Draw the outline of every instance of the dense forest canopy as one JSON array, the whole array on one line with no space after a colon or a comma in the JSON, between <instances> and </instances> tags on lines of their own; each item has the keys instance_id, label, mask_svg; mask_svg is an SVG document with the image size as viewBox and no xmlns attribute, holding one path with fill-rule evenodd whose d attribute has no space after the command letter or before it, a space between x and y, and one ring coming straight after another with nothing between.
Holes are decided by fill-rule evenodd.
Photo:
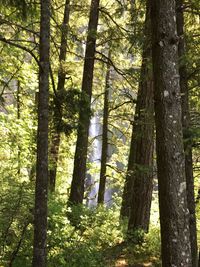
<instances>
[{"instance_id":1,"label":"dense forest canopy","mask_svg":"<svg viewBox=\"0 0 200 267\"><path fill-rule=\"evenodd\" d=\"M0 0L0 130L1 134L0 153L1 194L0 199L0 266L5 267L54 267L156 266L199 267L200 225L200 64L200 4L198 0L185 1L181 0L78 0Z\"/></svg>"}]
</instances>

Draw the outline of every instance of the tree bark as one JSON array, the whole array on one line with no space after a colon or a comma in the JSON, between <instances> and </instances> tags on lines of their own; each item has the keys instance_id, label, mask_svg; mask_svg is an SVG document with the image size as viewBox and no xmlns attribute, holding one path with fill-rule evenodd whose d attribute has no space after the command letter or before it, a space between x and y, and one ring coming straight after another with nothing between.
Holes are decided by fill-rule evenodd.
<instances>
[{"instance_id":1,"label":"tree bark","mask_svg":"<svg viewBox=\"0 0 200 267\"><path fill-rule=\"evenodd\" d=\"M33 252L33 256L32 267L46 267L46 248L47 226L47 208L48 186L48 110L49 88L49 60L50 38L50 0L42 0L41 3L40 33L40 43L39 52L40 56L39 77L39 88L38 111L38 119L37 142L37 152L36 175L35 202L34 221L34 235Z\"/></svg>"},{"instance_id":2,"label":"tree bark","mask_svg":"<svg viewBox=\"0 0 200 267\"><path fill-rule=\"evenodd\" d=\"M152 50L150 36L150 13L149 4L147 0L146 17L144 33L145 38L143 48L142 62L139 87L134 121L133 124L131 144L129 157L127 174L124 189L122 201L121 216L123 217L127 216L129 218L128 231L133 231L134 229L141 228L146 231L148 230L150 215L151 200L152 196L153 182L153 155L154 133L154 121L153 114L154 110L153 103L153 84L151 66L151 52Z\"/></svg>"},{"instance_id":3,"label":"tree bark","mask_svg":"<svg viewBox=\"0 0 200 267\"><path fill-rule=\"evenodd\" d=\"M193 170L192 149L192 139L189 133L190 131L190 119L189 104L189 100L187 74L186 64L184 59L185 53L184 27L183 0L176 0L176 9L177 29L177 33L179 37L178 53L179 57L179 65L180 81L180 85L182 101L182 122L184 143L185 159L186 186L187 190L187 200L190 217L189 221L190 231L190 237L192 257L192 266L197 267L198 258L197 239L196 219L195 212L195 207L194 184Z\"/></svg>"},{"instance_id":4,"label":"tree bark","mask_svg":"<svg viewBox=\"0 0 200 267\"><path fill-rule=\"evenodd\" d=\"M60 120L61 123L62 117L62 111L58 100L56 101L55 99L55 108L53 120L53 131L51 140L50 153L51 166L49 172L49 178L50 190L52 193L55 191L56 179L57 165L59 152L60 140L61 137L56 125L58 125ZM59 59L60 67L59 65L58 76L57 92L64 90L64 89L66 74L65 70L63 70L63 66L62 65L64 61L65 63L66 57L67 42L68 30L69 19L70 9L70 0L66 0L65 4L64 15L62 26L60 50Z\"/></svg>"},{"instance_id":5,"label":"tree bark","mask_svg":"<svg viewBox=\"0 0 200 267\"><path fill-rule=\"evenodd\" d=\"M103 121L102 141L101 161L100 178L98 194L98 204L100 204L104 203L104 199L106 184L106 169L108 149L108 126L109 106L109 98L110 78L110 66L111 65L107 64L107 68L105 85L104 102ZM110 51L109 49L108 58L110 58Z\"/></svg>"},{"instance_id":6,"label":"tree bark","mask_svg":"<svg viewBox=\"0 0 200 267\"><path fill-rule=\"evenodd\" d=\"M80 204L83 202L84 194L84 186L86 175L86 166L88 146L88 139L90 120L90 105L92 93L93 72L94 68L94 61L96 41L96 35L98 22L99 10L99 0L92 0L91 4L89 20L88 29L88 34L86 44L86 48L84 65L82 85L82 90L83 96L87 98L88 102L88 112L85 112L85 107L81 107L79 115L79 123L77 135L76 151L75 152L74 165L73 176L71 185L71 189L69 199L69 203L74 204Z\"/></svg>"},{"instance_id":7,"label":"tree bark","mask_svg":"<svg viewBox=\"0 0 200 267\"><path fill-rule=\"evenodd\" d=\"M181 114L181 96L179 80L178 63L178 42L176 24L176 11L175 0L151 0L151 7L152 33L152 42L153 66L155 89L154 95L155 99L156 142L157 161L158 173L159 200L161 231L161 243L162 267L176 266L180 266L188 267L192 266L191 257L190 235L189 226L189 213L187 207L186 178L185 177L185 160L183 142Z\"/></svg>"}]
</instances>

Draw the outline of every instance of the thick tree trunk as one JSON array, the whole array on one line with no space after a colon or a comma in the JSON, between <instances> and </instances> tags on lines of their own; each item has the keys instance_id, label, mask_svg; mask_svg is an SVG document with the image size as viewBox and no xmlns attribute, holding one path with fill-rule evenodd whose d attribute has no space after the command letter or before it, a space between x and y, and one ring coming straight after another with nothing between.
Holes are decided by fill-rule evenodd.
<instances>
[{"instance_id":1,"label":"thick tree trunk","mask_svg":"<svg viewBox=\"0 0 200 267\"><path fill-rule=\"evenodd\" d=\"M180 84L182 100L182 116L183 136L184 140L185 160L186 186L187 184L187 200L190 217L189 223L190 229L190 237L192 257L192 266L197 267L198 256L197 243L197 233L196 224L195 207L194 184L193 170L192 151L192 140L189 134L190 128L190 121L189 102L187 74L186 66L184 58L185 54L184 26L183 4L184 6L183 0L176 0L176 7L177 13L176 11L177 27L177 33L179 37L178 53L179 55L179 64Z\"/></svg>"},{"instance_id":2,"label":"thick tree trunk","mask_svg":"<svg viewBox=\"0 0 200 267\"><path fill-rule=\"evenodd\" d=\"M185 166L181 114L181 96L179 80L178 63L178 42L176 26L176 19L175 0L151 0L151 7L152 30L153 34L152 38L153 50L153 65L155 89L155 107L156 129L156 142L157 160L158 174L159 196L160 217L161 229L161 241L162 267L177 266L192 267L191 256L190 236L189 225L189 213L187 207L187 194L186 189Z\"/></svg>"},{"instance_id":3,"label":"thick tree trunk","mask_svg":"<svg viewBox=\"0 0 200 267\"><path fill-rule=\"evenodd\" d=\"M150 13L149 4L147 3L146 17L144 33L145 37L143 48L142 63L136 108L133 126L131 144L129 157L128 168L122 201L121 216L123 217L127 216L129 219L128 230L131 231L137 228L141 228L147 231L149 224L153 182L153 150L154 138L153 97L153 86L151 66L151 57L150 22Z\"/></svg>"},{"instance_id":4,"label":"thick tree trunk","mask_svg":"<svg viewBox=\"0 0 200 267\"><path fill-rule=\"evenodd\" d=\"M55 101L54 122L53 120L54 127L51 140L50 154L51 166L49 172L49 177L50 191L53 192L55 191L56 178L57 166L59 152L60 140L60 133L57 129L58 121L62 121L62 111L59 105L59 101ZM70 9L70 0L66 0L65 4L64 15L62 26L60 51L59 59L60 65L58 73L58 78L57 91L61 91L65 89L64 88L66 75L62 65L64 61L65 63L66 57L67 42L68 30L69 17Z\"/></svg>"},{"instance_id":5,"label":"thick tree trunk","mask_svg":"<svg viewBox=\"0 0 200 267\"><path fill-rule=\"evenodd\" d=\"M84 194L84 186L86 175L86 166L88 146L88 139L90 120L90 112L88 107L88 112L85 111L85 107L80 109L79 118L79 124L78 128L76 148L74 162L73 178L72 179L70 195L69 199L69 203L74 204L79 204L83 202ZM83 96L87 97L88 103L89 108L90 106L92 91L93 74L94 66L94 61L96 41L96 35L98 22L99 10L99 0L92 0L91 4L89 20L87 41L86 44L86 50L85 57L83 74L82 87Z\"/></svg>"},{"instance_id":6,"label":"thick tree trunk","mask_svg":"<svg viewBox=\"0 0 200 267\"><path fill-rule=\"evenodd\" d=\"M48 186L48 109L49 87L49 60L50 38L50 0L42 0L41 3L40 33L40 47L39 51L40 55L39 80L39 88L38 111L38 119L37 142L37 152L36 175L35 204L34 225L34 235L33 254L33 258L32 267L46 267L46 248L47 226L47 208Z\"/></svg>"},{"instance_id":7,"label":"thick tree trunk","mask_svg":"<svg viewBox=\"0 0 200 267\"><path fill-rule=\"evenodd\" d=\"M106 166L107 162L108 146L108 126L109 106L109 98L110 78L110 66L108 63L107 67L106 78L105 86L104 101L103 121L102 143L101 160L100 178L98 194L98 204L100 204L104 203L104 199L106 184ZM108 58L110 58L110 50L109 53Z\"/></svg>"}]
</instances>

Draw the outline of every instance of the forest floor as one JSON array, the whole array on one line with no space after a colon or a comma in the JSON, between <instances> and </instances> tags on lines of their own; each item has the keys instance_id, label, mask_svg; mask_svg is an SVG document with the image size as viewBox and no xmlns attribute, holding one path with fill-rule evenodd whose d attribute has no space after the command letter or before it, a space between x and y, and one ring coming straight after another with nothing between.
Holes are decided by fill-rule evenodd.
<instances>
[{"instance_id":1,"label":"forest floor","mask_svg":"<svg viewBox=\"0 0 200 267\"><path fill-rule=\"evenodd\" d=\"M105 256L107 264L107 266L112 267L158 267L162 265L160 265L160 261L159 259L155 257L151 257L151 256L146 254L145 251L142 253L137 252L131 245L127 245L127 244L123 242L124 243L119 244L114 247L111 248L105 252Z\"/></svg>"},{"instance_id":2,"label":"forest floor","mask_svg":"<svg viewBox=\"0 0 200 267\"><path fill-rule=\"evenodd\" d=\"M122 258L117 259L117 261L115 263L115 267L151 267L155 266L153 262L137 263L129 264L127 259L125 259L121 257Z\"/></svg>"}]
</instances>

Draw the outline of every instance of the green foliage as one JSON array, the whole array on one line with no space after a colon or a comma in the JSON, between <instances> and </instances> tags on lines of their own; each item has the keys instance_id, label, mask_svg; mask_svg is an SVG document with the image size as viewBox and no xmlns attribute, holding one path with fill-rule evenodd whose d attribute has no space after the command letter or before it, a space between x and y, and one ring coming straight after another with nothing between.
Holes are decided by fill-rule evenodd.
<instances>
[{"instance_id":1,"label":"green foliage","mask_svg":"<svg viewBox=\"0 0 200 267\"><path fill-rule=\"evenodd\" d=\"M33 144L34 138L35 125L31 119L31 113L26 110L21 114L21 118L16 119L17 115L13 106L6 106L6 113L0 112L0 119L1 143L0 148L0 170L1 182L0 187L1 191L0 212L0 261L3 266L7 266L9 262L15 262L15 266L29 266L31 253L30 248L32 240L33 204L34 196L33 187L34 189L34 184L32 180L34 175L34 156L31 155L34 150L35 145ZM17 257L19 253L21 255Z\"/></svg>"},{"instance_id":2,"label":"green foliage","mask_svg":"<svg viewBox=\"0 0 200 267\"><path fill-rule=\"evenodd\" d=\"M57 198L50 202L49 223L49 266L90 267L105 266L104 251L108 248L123 240L123 235L122 226L119 225L118 220L118 212L117 208L108 209L104 207L100 207L97 209L89 209L85 207L80 208L80 206L72 209L74 214L81 212L78 217L81 217L81 221L78 228L71 226L66 216L69 211L66 207L66 204L61 199Z\"/></svg>"},{"instance_id":3,"label":"green foliage","mask_svg":"<svg viewBox=\"0 0 200 267\"><path fill-rule=\"evenodd\" d=\"M19 8L20 11L24 18L25 16L26 18L27 4L25 0L6 0L2 1L0 1L1 5L2 3L3 2L4 5L8 5Z\"/></svg>"},{"instance_id":4,"label":"green foliage","mask_svg":"<svg viewBox=\"0 0 200 267\"><path fill-rule=\"evenodd\" d=\"M111 51L110 61L112 74L110 84L109 109L109 142L110 148L107 167L107 187L119 190L113 198L114 206L110 208L100 207L91 209L81 206L68 209L66 205L73 166L74 148L79 113L92 115L89 105L90 99L77 88L81 88L81 80L84 55L84 45L87 33L88 14L90 1L75 0L71 6L69 33L66 62L62 62L62 69L67 75L64 91L60 91L51 96L50 110L51 120L54 112L57 130L71 137L62 136L56 185L56 193L49 201L48 236L48 267L98 267L115 266L116 259L123 255L129 264L151 262L156 266L160 266L160 239L157 225L147 234L140 230L133 232L131 238L131 242L123 242L125 234L126 222L119 222L120 191L122 191L129 147L130 133L130 123L133 119L134 111L134 106L140 71L141 49L143 42L143 26L145 10L144 1L101 1L100 21L97 36L97 50L94 74L93 103L93 112L102 118L103 94L105 86L105 74L108 46ZM36 144L36 111L35 94L38 90L37 67L31 57L25 51L1 42L0 91L1 112L0 117L0 130L1 134L0 157L1 194L0 199L0 266L8 266L9 261L13 259L13 267L31 267L33 232L33 213L34 191ZM200 112L199 91L200 80L199 75L199 50L200 46L199 31L199 17L197 13L199 6L199 1L194 0L185 8L187 55L181 58L181 62L187 64L190 95L192 127L185 135L187 142L194 141L194 155L195 181L197 188L199 175L199 116ZM38 57L39 8L38 1L32 0L0 0L0 17L2 36L31 50ZM52 4L51 35L51 66L55 82L60 63L58 57L63 15L63 0L54 0ZM17 115L17 94L15 86L16 80L20 82L20 97L19 119ZM88 163L88 172L95 176L99 171L95 163ZM198 203L197 208L198 242L200 246L200 209ZM145 172L149 171L144 165L136 168ZM68 218L72 214L76 228L70 222ZM154 213L159 214L157 205Z\"/></svg>"},{"instance_id":5,"label":"green foliage","mask_svg":"<svg viewBox=\"0 0 200 267\"><path fill-rule=\"evenodd\" d=\"M138 262L138 263L151 262L153 263L153 266L161 266L160 258L161 254L160 249L160 232L159 228L155 227L151 227L149 233L145 234L144 232L139 230L135 232L135 240L140 240L140 242L139 243L135 243L131 242L130 246L126 249L130 252L130 257L129 262L130 264Z\"/></svg>"},{"instance_id":6,"label":"green foliage","mask_svg":"<svg viewBox=\"0 0 200 267\"><path fill-rule=\"evenodd\" d=\"M148 234L146 234L145 239L145 243L144 245L146 250L149 255L153 255L155 257L160 258L161 253L161 249L160 247L161 243L160 236L160 229L157 225L157 227L153 226L155 227L150 227L150 230Z\"/></svg>"},{"instance_id":7,"label":"green foliage","mask_svg":"<svg viewBox=\"0 0 200 267\"><path fill-rule=\"evenodd\" d=\"M73 214L77 214L81 221L79 221L79 227L72 226L66 216L72 210L67 208L66 203L59 197L55 197L51 199L49 205L49 230L48 234L49 262L49 266L53 266L80 267L78 266L89 267L114 266L114 263L121 254L124 254L129 263L141 263L147 261L155 262L155 266L161 266L159 265L160 251L160 243L159 228L151 228L148 234L138 231L135 235L137 238L142 236L142 241L140 244L131 242L126 243L122 242L125 235L126 224L119 223L119 207L117 206L108 209L103 206L96 208L90 209L83 206L73 207Z\"/></svg>"},{"instance_id":8,"label":"green foliage","mask_svg":"<svg viewBox=\"0 0 200 267\"><path fill-rule=\"evenodd\" d=\"M71 134L73 130L77 129L78 125L78 120L79 116L78 116L80 112L84 114L91 114L90 106L90 102L87 95L79 90L74 88L70 88L69 90L60 90L54 95L53 100L50 104L51 109L53 109L54 116L54 120L56 125L56 130L59 132L63 132L67 135Z\"/></svg>"},{"instance_id":9,"label":"green foliage","mask_svg":"<svg viewBox=\"0 0 200 267\"><path fill-rule=\"evenodd\" d=\"M148 234L142 233L143 242L139 244L131 242L123 242L126 225L119 222L119 207L115 207L108 209L103 206L101 206L96 209L91 209L84 207L78 207L75 213L81 212L81 221L78 229L72 226L66 216L69 211L65 201L60 197L52 196L49 201L48 232L48 266L53 267L61 266L70 267L108 267L115 266L115 262L123 254L126 260L129 264L133 264L147 262L153 262L155 266L159 266L160 248L159 228L151 228ZM20 249L13 263L13 267L27 266L31 266L31 252L33 228L32 227L32 215L29 215L30 222L26 229ZM21 237L21 227L19 230L11 231L7 241L12 242L12 246L8 244L10 249L3 258L2 264L5 264L10 257L17 243ZM24 220L19 222L22 227L25 224L26 220L25 214L31 214L25 210L22 211ZM139 230L135 235L141 236Z\"/></svg>"},{"instance_id":10,"label":"green foliage","mask_svg":"<svg viewBox=\"0 0 200 267\"><path fill-rule=\"evenodd\" d=\"M1 197L0 212L0 243L0 262L6 266L8 262L17 260L16 261L14 266L23 266L21 265L29 266L30 258L31 256L30 247L32 240L32 233L33 213L32 215L33 207L33 192L31 183L24 182L21 184L10 179L9 185L1 190L2 193Z\"/></svg>"},{"instance_id":11,"label":"green foliage","mask_svg":"<svg viewBox=\"0 0 200 267\"><path fill-rule=\"evenodd\" d=\"M155 227L155 228L151 227L149 233L145 234L141 230L135 231L134 236L136 240L140 239L142 235L142 243L139 244L131 240L117 244L112 247L107 249L105 256L107 264L106 266L113 267L117 265L116 262L121 262L126 263L127 266L154 266L161 267L160 256L160 241L159 228Z\"/></svg>"},{"instance_id":12,"label":"green foliage","mask_svg":"<svg viewBox=\"0 0 200 267\"><path fill-rule=\"evenodd\" d=\"M17 9L16 12L16 18L18 14L19 16L23 19L27 19L27 16L30 14L35 13L36 9L36 1L34 0L0 0L0 4L6 7L8 7L8 6L12 8Z\"/></svg>"},{"instance_id":13,"label":"green foliage","mask_svg":"<svg viewBox=\"0 0 200 267\"><path fill-rule=\"evenodd\" d=\"M141 229L137 229L133 231L129 231L127 235L127 240L132 243L134 244L138 244L139 245L143 244L144 240L144 238L145 232Z\"/></svg>"}]
</instances>

